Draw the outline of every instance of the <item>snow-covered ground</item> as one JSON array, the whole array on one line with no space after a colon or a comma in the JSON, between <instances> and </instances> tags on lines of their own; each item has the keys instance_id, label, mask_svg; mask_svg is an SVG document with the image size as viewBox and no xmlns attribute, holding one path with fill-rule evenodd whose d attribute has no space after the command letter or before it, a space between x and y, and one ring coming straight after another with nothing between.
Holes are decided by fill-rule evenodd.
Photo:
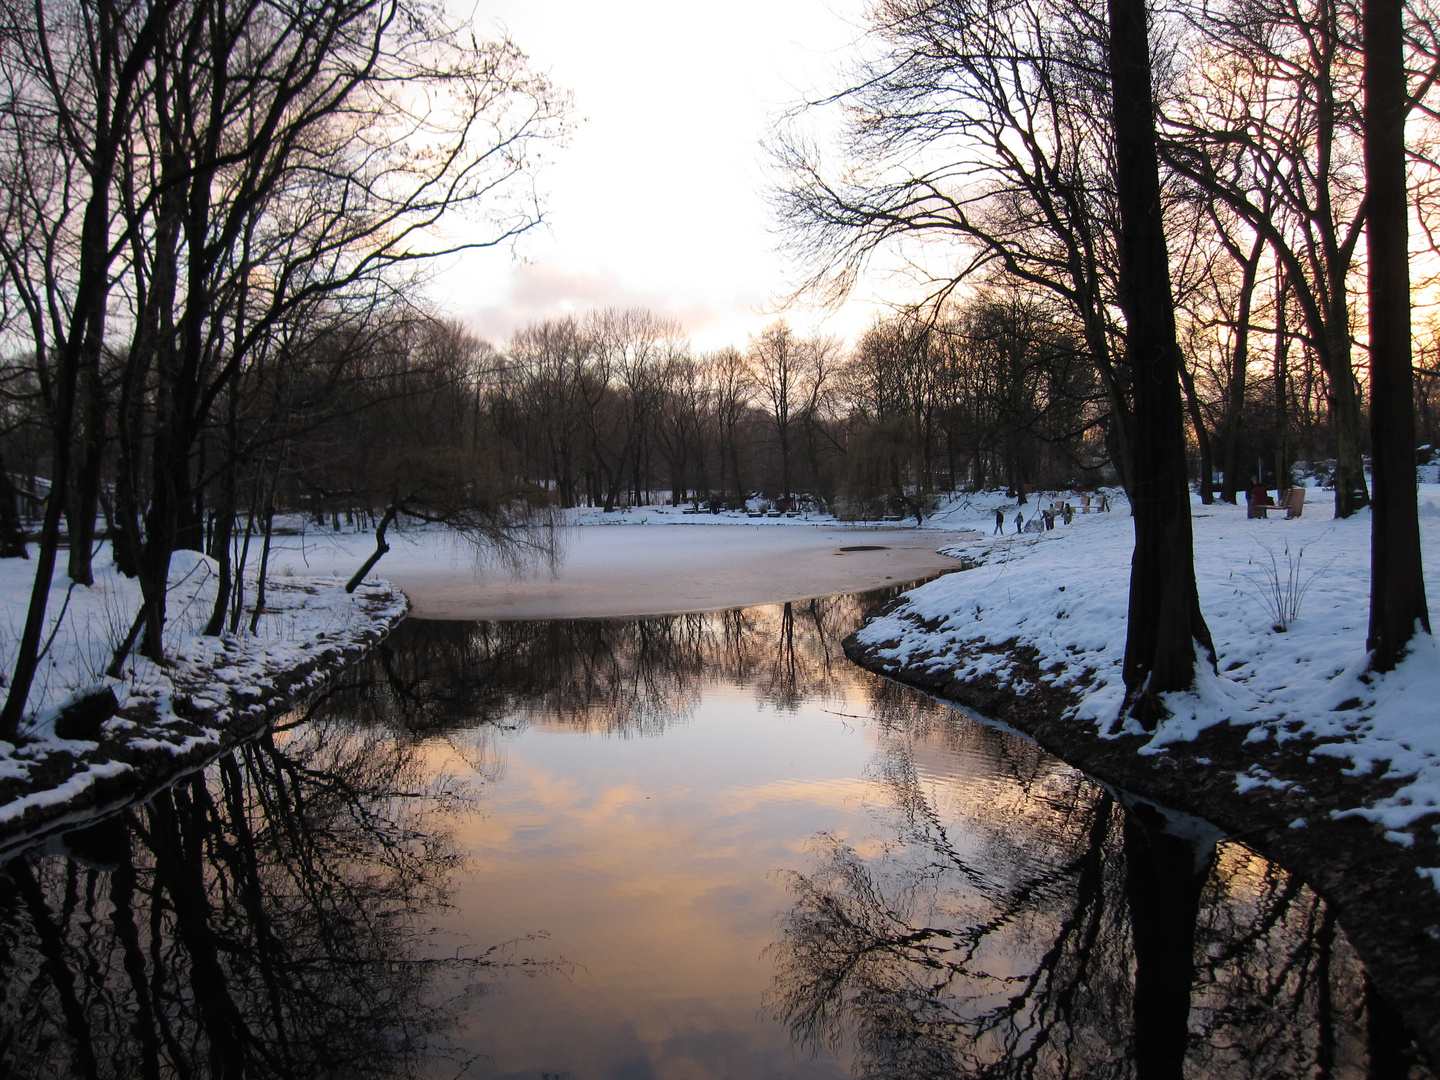
<instances>
[{"instance_id":1,"label":"snow-covered ground","mask_svg":"<svg viewBox=\"0 0 1440 1080\"><path fill-rule=\"evenodd\" d=\"M342 580L304 580L281 574L274 581L255 635L201 636L217 588L214 562L196 552L178 552L172 564L165 643L169 665L163 668L133 652L118 679L105 676L117 643L122 641L139 606L139 585L115 572L106 548L96 560L93 587L71 586L61 567L51 588L41 661L17 745L0 739L0 844L64 820L70 806L97 807L165 780L169 771L196 767L243 733L249 733L289 701L318 686L404 616L405 598L387 585L368 582L353 594L344 593ZM0 672L8 679L23 626L34 575L33 560L0 559ZM112 691L119 711L86 737L62 737L55 729L61 707L78 696Z\"/></svg>"},{"instance_id":2,"label":"snow-covered ground","mask_svg":"<svg viewBox=\"0 0 1440 1080\"><path fill-rule=\"evenodd\" d=\"M1193 504L1196 570L1202 609L1218 650L1218 675L1204 670L1193 692L1168 697L1171 718L1161 723L1143 752L1154 753L1191 739L1204 728L1226 722L1246 726L1254 744L1309 735L1320 741L1313 752L1339 757L1354 776L1387 771L1391 777L1412 777L1391 796L1349 811L1382 824L1396 843L1414 843L1405 827L1440 809L1440 647L1430 636L1418 635L1411 653L1394 672L1377 676L1365 674L1369 589L1370 521L1368 510L1343 521L1333 520L1329 492L1315 490L1300 519L1247 520L1245 506ZM945 549L977 566L913 590L902 607L866 625L859 637L889 659L914 667L959 669L964 679L991 671L1003 676L1012 659L1007 653L965 649L964 644L1014 642L1037 649L1039 665L1059 683L1089 671L1089 684L1072 718L1108 735L1144 733L1132 722L1119 720L1132 524L1122 497L1112 494L1114 512L1077 516L1072 524L1041 534L992 535L995 507L1003 504L1013 520L1015 506L998 497L973 499L965 512L946 515L951 526L968 525L986 534ZM1433 618L1440 614L1440 484L1423 484L1419 495L1427 600ZM1253 766L1234 778L1238 789L1281 782ZM1429 873L1440 888L1440 867Z\"/></svg>"}]
</instances>

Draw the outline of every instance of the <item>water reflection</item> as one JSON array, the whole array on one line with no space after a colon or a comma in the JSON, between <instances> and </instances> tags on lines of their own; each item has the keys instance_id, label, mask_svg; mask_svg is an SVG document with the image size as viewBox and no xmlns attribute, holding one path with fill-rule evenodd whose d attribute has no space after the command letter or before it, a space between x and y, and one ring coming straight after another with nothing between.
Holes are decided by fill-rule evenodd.
<instances>
[{"instance_id":1,"label":"water reflection","mask_svg":"<svg viewBox=\"0 0 1440 1080\"><path fill-rule=\"evenodd\" d=\"M142 806L66 838L67 854L13 860L0 878L0 967L0 1071L8 1075L105 1077L214 1076L386 1076L412 1073L422 1059L436 1055L448 1016L426 993L438 973L491 966L501 960L494 950L436 959L425 955L426 918L445 901L458 854L434 813L421 821L416 804L441 805L443 794L402 743L376 734L314 722L249 745Z\"/></svg>"},{"instance_id":2,"label":"water reflection","mask_svg":"<svg viewBox=\"0 0 1440 1080\"><path fill-rule=\"evenodd\" d=\"M1306 885L1240 843L1187 839L1150 806L1120 803L1109 791L1030 745L978 725L950 727L944 743L959 759L989 763L981 774L926 770L926 752L911 730L892 730L874 766L888 797L873 808L885 839L867 855L832 836L817 837L810 869L786 874L794 904L783 916L768 1004L803 1046L855 1047L855 1075L910 1080L947 1077L1423 1077L1432 1075L1386 1003L1370 993L1362 966L1323 902Z\"/></svg>"},{"instance_id":3,"label":"water reflection","mask_svg":"<svg viewBox=\"0 0 1440 1080\"><path fill-rule=\"evenodd\" d=\"M858 673L842 653L841 642L871 610L898 595L898 587L873 592L722 612L619 621L468 622L410 621L329 696L316 715L361 715L412 735L453 732L485 724L511 726L518 722L561 724L580 731L652 736L691 715L705 688L724 681L751 687L762 703L792 710L805 700L842 698L857 682ZM900 689L874 679L872 696L878 707L912 697Z\"/></svg>"},{"instance_id":4,"label":"water reflection","mask_svg":"<svg viewBox=\"0 0 1440 1080\"><path fill-rule=\"evenodd\" d=\"M0 877L0 1073L90 1076L218 1076L743 1077L1298 1077L1427 1076L1325 905L1302 883L1240 844L1187 839L1155 809L1120 797L1029 744L850 666L839 642L886 593L669 619L482 624L410 622L300 719L150 802L66 839L66 850L13 862ZM493 972L509 967L542 973L476 1000Z\"/></svg>"}]
</instances>

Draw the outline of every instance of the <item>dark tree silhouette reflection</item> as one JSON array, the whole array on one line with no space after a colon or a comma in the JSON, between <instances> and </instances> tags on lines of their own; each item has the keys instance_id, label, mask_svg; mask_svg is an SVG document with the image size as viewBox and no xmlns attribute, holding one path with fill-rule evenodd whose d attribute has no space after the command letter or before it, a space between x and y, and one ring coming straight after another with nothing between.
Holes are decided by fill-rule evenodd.
<instances>
[{"instance_id":1,"label":"dark tree silhouette reflection","mask_svg":"<svg viewBox=\"0 0 1440 1080\"><path fill-rule=\"evenodd\" d=\"M0 877L0 961L6 974L0 996L0 1073L33 1076L375 1077L410 1074L443 1046L446 982L503 962L502 949L437 960L422 956L428 914L444 902L456 854L432 814L422 826L417 807L439 795L405 746L314 722L243 747L208 770L141 806L67 838L68 854L15 859Z\"/></svg>"},{"instance_id":2,"label":"dark tree silhouette reflection","mask_svg":"<svg viewBox=\"0 0 1440 1080\"><path fill-rule=\"evenodd\" d=\"M751 685L762 703L789 710L808 698L841 698L864 677L844 656L841 643L869 609L894 597L898 588L731 611L619 621L463 622L410 621L327 697L317 714L334 716L363 715L396 731L418 736L472 729L487 723L512 725L519 720L562 724L579 729L627 735L655 734L690 715L704 688L725 680Z\"/></svg>"},{"instance_id":3,"label":"dark tree silhouette reflection","mask_svg":"<svg viewBox=\"0 0 1440 1080\"><path fill-rule=\"evenodd\" d=\"M1399 1073L1380 1067L1379 1036L1361 967L1321 901L1304 885L1240 844L1222 842L1212 861L1208 844L1176 837L1155 812L1142 805L1127 808L1102 788L1032 746L977 725L955 725L947 740L953 753L993 763L993 773L956 782L928 765L913 732L897 722L874 770L886 783L888 801L875 809L883 838L863 852L833 836L817 837L813 870L787 874L794 899L772 951L778 970L767 1003L801 1045L851 1047L858 1075L879 1078L1304 1077L1429 1076L1407 1039L1382 1049L1402 1064Z\"/></svg>"},{"instance_id":4,"label":"dark tree silhouette reflection","mask_svg":"<svg viewBox=\"0 0 1440 1080\"><path fill-rule=\"evenodd\" d=\"M866 785L855 785L849 756L838 790L822 768L819 803L783 792L799 808L780 852L821 821L850 831L814 837L811 865L782 875L792 895L769 953L775 973L765 1004L800 1046L834 1046L861 1075L889 1080L1122 1078L1429 1077L1394 1014L1374 993L1334 917L1311 889L1240 844L1197 842L1153 808L1110 792L1037 748L848 664L839 644L882 594L632 622L410 623L302 717L137 808L65 838L65 850L12 862L0 872L0 1075L107 1077L370 1077L465 1074L490 1068L457 1049L493 1045L463 1028L471 995L500 970L540 970L521 956L529 946L456 948L463 922L439 919L462 859L447 831L483 786L462 767L453 779L439 772L458 755L482 780L499 775L508 730L533 724L622 736L653 736L688 718L710 686L728 684L716 724L732 722L733 687L745 686L765 708L838 713L835 731L862 713L864 732L846 731L846 746L872 752ZM677 916L683 942L733 916L745 941L763 940L773 893L719 878ZM651 862L664 863L675 830L665 828L626 866L624 904ZM566 854L556 876L518 877L509 897L530 901L540 880L568 898ZM644 840L655 814L635 814L593 836ZM631 1075L628 1056L593 1061L594 1075ZM807 816L840 789L844 815ZM662 746L645 745L615 756L660 761ZM530 1021L510 1013L512 1043L530 1037ZM776 854L744 871L757 874L788 857Z\"/></svg>"}]
</instances>

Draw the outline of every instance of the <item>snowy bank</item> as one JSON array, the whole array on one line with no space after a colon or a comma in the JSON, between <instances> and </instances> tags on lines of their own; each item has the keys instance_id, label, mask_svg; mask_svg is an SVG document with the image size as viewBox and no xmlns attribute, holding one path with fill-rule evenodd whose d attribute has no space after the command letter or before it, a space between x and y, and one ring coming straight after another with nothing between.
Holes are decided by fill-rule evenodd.
<instances>
[{"instance_id":1,"label":"snowy bank","mask_svg":"<svg viewBox=\"0 0 1440 1080\"><path fill-rule=\"evenodd\" d=\"M1369 513L1332 521L1328 493L1314 491L1300 519L1249 520L1243 506L1193 506L1197 581L1202 609L1218 650L1218 674L1203 669L1194 691L1165 698L1172 715L1151 734L1120 716L1128 582L1134 528L1122 501L1111 514L1082 515L1050 532L981 536L946 549L968 568L909 592L847 642L847 653L867 667L966 706L1028 734L1080 769L1141 796L1206 817L1306 878L1331 900L1382 990L1398 1004L1430 1051L1440 1059L1440 741L1440 646L1423 634L1398 669L1381 677L1365 674L1370 542ZM1428 607L1440 613L1440 486L1419 489ZM976 499L970 526L992 533L995 506Z\"/></svg>"},{"instance_id":2,"label":"snowy bank","mask_svg":"<svg viewBox=\"0 0 1440 1080\"><path fill-rule=\"evenodd\" d=\"M49 641L18 744L0 741L0 856L47 834L142 798L262 730L381 640L406 612L405 597L385 582L368 582L351 594L344 593L344 579L273 577L267 587L266 605L256 633L204 638L199 632L213 603L216 579L212 562L195 552L178 552L172 566L166 646L170 664L163 668L132 654L119 680L102 674L139 605L138 586L114 572L107 555L97 560L95 586L74 588L61 573L52 588L44 639ZM10 671L34 571L33 561L0 560L0 669ZM103 703L93 718L62 717L62 710L80 697Z\"/></svg>"}]
</instances>

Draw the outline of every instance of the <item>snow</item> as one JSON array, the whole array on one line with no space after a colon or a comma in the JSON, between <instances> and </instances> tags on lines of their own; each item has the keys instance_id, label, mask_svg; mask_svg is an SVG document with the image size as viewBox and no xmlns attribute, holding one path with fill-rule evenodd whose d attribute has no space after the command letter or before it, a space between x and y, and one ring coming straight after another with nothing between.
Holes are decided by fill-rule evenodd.
<instances>
[{"instance_id":1,"label":"snow","mask_svg":"<svg viewBox=\"0 0 1440 1080\"><path fill-rule=\"evenodd\" d=\"M7 842L63 820L71 803L103 802L126 787L108 783L105 796L94 795L95 786L133 772L137 793L174 770L194 768L232 742L238 729L253 729L270 708L322 683L346 657L352 657L405 613L405 597L386 585L368 583L352 594L345 593L342 579L294 579L282 573L270 583L265 612L254 635L201 636L215 596L217 572L213 561L196 552L178 551L171 564L165 668L132 653L117 679L104 674L117 643L123 639L139 606L139 584L117 573L105 547L95 561L95 585L72 585L60 567L53 582L42 641L47 643L16 745L0 741L0 830ZM34 560L0 559L0 672L11 673L35 571ZM107 687L115 693L121 712L101 725L98 740L59 738L54 727L64 704Z\"/></svg>"},{"instance_id":2,"label":"snow","mask_svg":"<svg viewBox=\"0 0 1440 1080\"><path fill-rule=\"evenodd\" d=\"M1196 569L1202 608L1218 649L1218 673L1204 668L1191 691L1166 697L1171 715L1149 736L1120 715L1128 581L1134 531L1122 495L1111 491L1112 512L1080 514L1050 531L1016 533L1014 501L993 493L957 499L924 524L875 523L860 530L815 514L776 518L682 513L679 508L569 512L556 531L563 558L557 567L535 564L516 574L476 559L469 547L433 530L392 530L392 549L374 571L413 593L421 614L471 618L613 616L718 609L907 581L943 568L964 568L907 593L898 607L864 627L860 638L897 662L956 671L962 677L1005 673L1014 662L1011 643L1033 647L1046 676L1081 690L1069 719L1105 736L1144 735L1143 754L1169 754L1215 724L1239 724L1256 745L1307 737L1355 776L1387 775L1403 782L1386 798L1336 811L1375 822L1399 845L1421 818L1440 809L1440 645L1423 634L1397 669L1382 676L1365 673L1370 533L1369 513L1332 521L1326 492L1314 491L1300 520L1248 520L1243 507L1193 505ZM226 725L255 711L285 671L295 675L290 692L320 684L316 660L352 648L403 615L405 598L375 579L349 595L342 582L374 547L370 533L295 523L296 535L276 537L267 606L257 635L200 636L215 588L214 564L197 553L177 553L172 571L167 669L133 656L118 681L103 675L113 648L133 619L139 590L99 556L94 587L71 587L61 572L52 586L45 656L19 747L0 742L0 784L19 785L50 757L74 759L73 773L44 792L28 792L0 809L0 824L41 803L62 803L125 764L97 759L97 743L57 738L53 725L60 706L84 688L110 686L125 714L106 722L102 742L136 754L175 755L177 761L220 746ZM0 560L0 670L9 673L27 602L34 562ZM1429 607L1440 612L1440 483L1424 483L1418 493ZM1254 765L1232 778L1238 791L1286 784ZM1055 494L1035 497L1023 510L1032 515ZM1004 512L1006 533L993 536L995 509Z\"/></svg>"},{"instance_id":3,"label":"snow","mask_svg":"<svg viewBox=\"0 0 1440 1080\"><path fill-rule=\"evenodd\" d=\"M1338 758L1352 776L1385 775L1404 781L1389 797L1335 812L1380 823L1397 844L1407 828L1440 808L1440 643L1423 633L1394 672L1367 675L1366 639L1369 597L1370 518L1367 510L1345 520L1332 520L1327 491L1312 491L1303 518L1249 520L1244 506L1192 504L1196 573L1203 613L1218 649L1218 673L1203 666L1192 690L1165 697L1170 714L1148 738L1141 753L1167 753L1215 724L1247 725L1249 742L1283 741L1308 736L1318 741L1312 753ZM1014 503L997 496L972 500L967 521L952 516L950 525L968 525L984 534L946 549L976 566L917 588L898 608L866 625L859 637L886 658L927 667L962 668L962 677L1005 671L1012 662L1008 652L974 654L975 643L1032 645L1047 676L1083 688L1070 720L1091 725L1101 737L1147 733L1120 715L1129 564L1134 541L1128 509L1119 493L1112 493L1112 513L1075 516L1073 523L1036 536L1014 533ZM1420 484L1422 547L1429 610L1440 609L1440 485ZM1255 766L1233 778L1238 790L1284 784ZM991 536L996 505L1007 508L1007 536Z\"/></svg>"}]
</instances>

